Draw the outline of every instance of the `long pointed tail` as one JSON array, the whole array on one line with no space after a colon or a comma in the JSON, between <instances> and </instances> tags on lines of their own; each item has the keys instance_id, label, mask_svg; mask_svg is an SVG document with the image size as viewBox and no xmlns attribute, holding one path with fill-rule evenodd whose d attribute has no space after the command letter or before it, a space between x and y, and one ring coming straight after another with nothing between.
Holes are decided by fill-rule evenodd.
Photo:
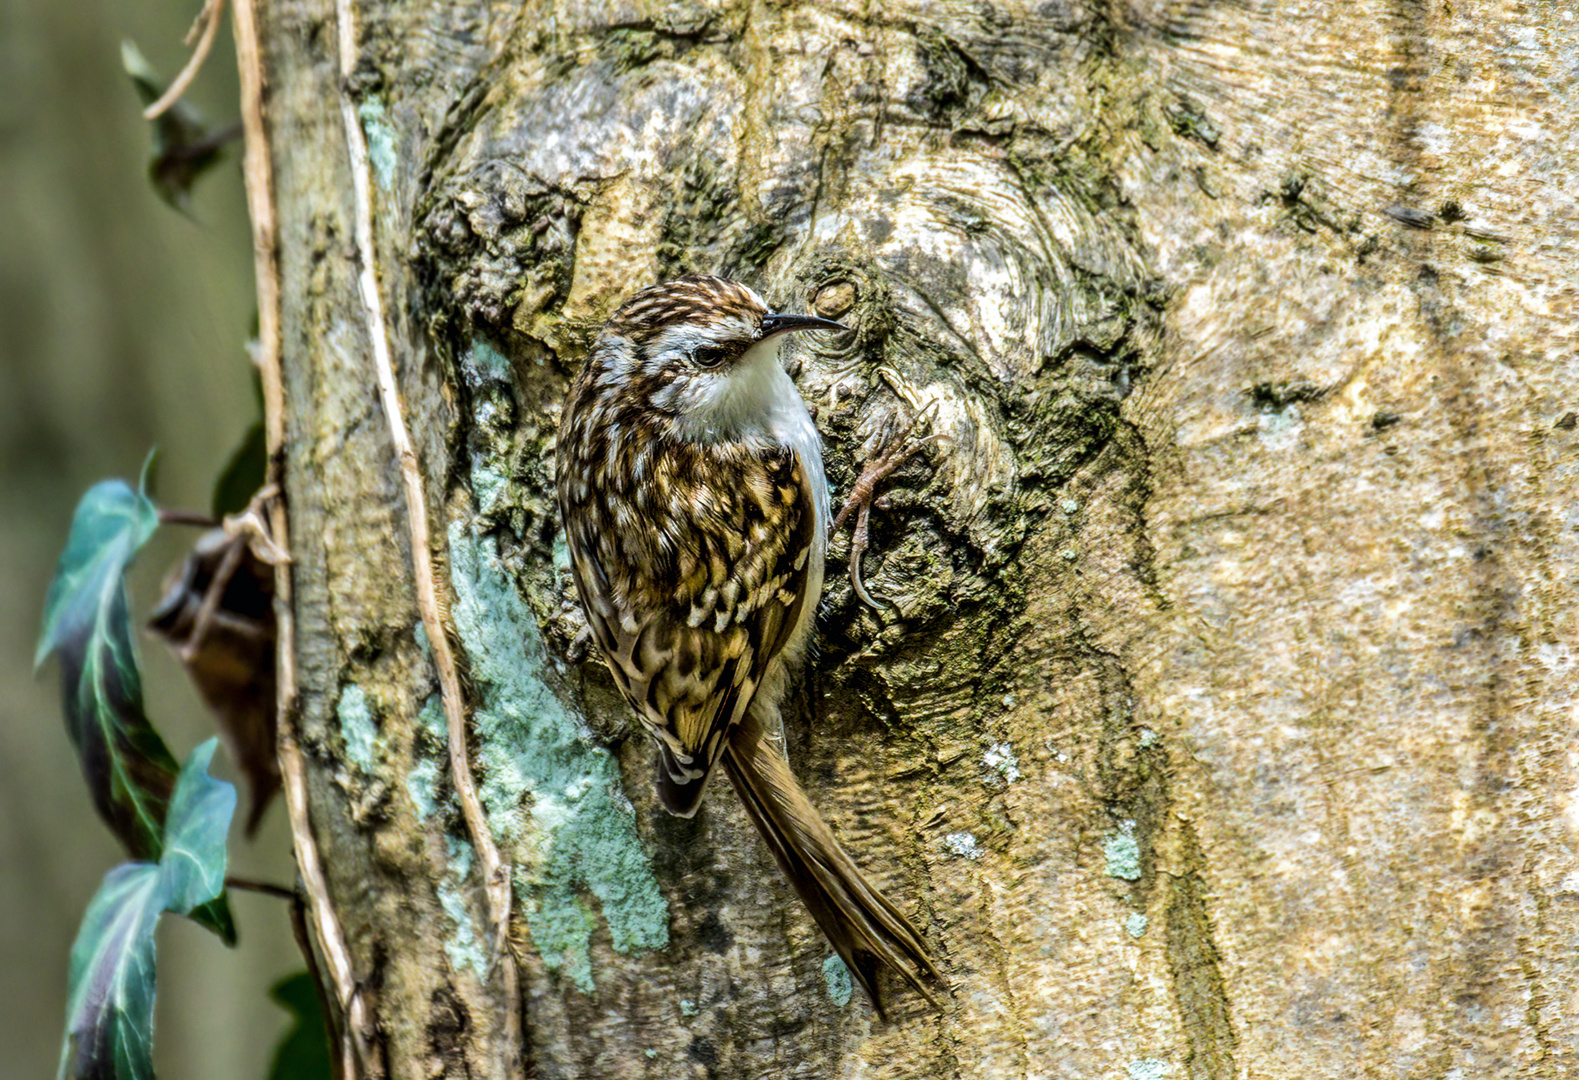
<instances>
[{"instance_id":1,"label":"long pointed tail","mask_svg":"<svg viewBox=\"0 0 1579 1080\"><path fill-rule=\"evenodd\" d=\"M747 812L798 896L881 1014L885 1016L875 979L880 966L892 968L935 1007L939 1004L925 983L945 984L917 931L900 911L863 877L797 783L781 751L753 711L732 728L722 763Z\"/></svg>"}]
</instances>

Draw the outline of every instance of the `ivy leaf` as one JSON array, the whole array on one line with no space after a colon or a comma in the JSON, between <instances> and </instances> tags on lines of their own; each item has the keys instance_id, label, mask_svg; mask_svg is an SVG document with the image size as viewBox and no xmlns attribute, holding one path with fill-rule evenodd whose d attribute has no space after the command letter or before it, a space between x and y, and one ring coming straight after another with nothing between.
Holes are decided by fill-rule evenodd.
<instances>
[{"instance_id":1,"label":"ivy leaf","mask_svg":"<svg viewBox=\"0 0 1579 1080\"><path fill-rule=\"evenodd\" d=\"M133 648L123 573L158 525L157 510L143 493L116 479L94 485L79 502L66 545L47 595L36 665L53 652L59 657L67 728L97 810L134 859L158 859L166 810L176 775L176 762L144 713L140 671Z\"/></svg>"},{"instance_id":2,"label":"ivy leaf","mask_svg":"<svg viewBox=\"0 0 1579 1080\"><path fill-rule=\"evenodd\" d=\"M135 1080L152 1076L151 1045L154 987L154 930L158 916L159 867L151 863L127 863L110 870L87 909L70 958L66 1037L58 1075L62 1078L129 1078Z\"/></svg>"},{"instance_id":3,"label":"ivy leaf","mask_svg":"<svg viewBox=\"0 0 1579 1080\"><path fill-rule=\"evenodd\" d=\"M319 988L309 973L303 971L280 979L269 991L270 998L291 1013L295 1023L278 1045L267 1080L331 1080L333 1073L325 1020Z\"/></svg>"},{"instance_id":4,"label":"ivy leaf","mask_svg":"<svg viewBox=\"0 0 1579 1080\"><path fill-rule=\"evenodd\" d=\"M218 741L212 737L194 749L182 769L171 803L164 833L164 847L160 862L164 891L163 910L187 915L222 897L228 860L227 835L237 802L235 786L213 778L207 773Z\"/></svg>"},{"instance_id":5,"label":"ivy leaf","mask_svg":"<svg viewBox=\"0 0 1579 1080\"><path fill-rule=\"evenodd\" d=\"M250 426L217 479L212 497L212 515L221 519L228 515L242 512L265 483L267 457L266 440L263 422L259 420Z\"/></svg>"},{"instance_id":6,"label":"ivy leaf","mask_svg":"<svg viewBox=\"0 0 1579 1080\"><path fill-rule=\"evenodd\" d=\"M215 933L228 946L235 946L237 935L224 886L227 863L227 834L238 799L234 785L208 777L207 771L217 741L212 737L195 749L182 770L166 819L163 851L160 861L166 875L167 897L164 910L184 915Z\"/></svg>"},{"instance_id":7,"label":"ivy leaf","mask_svg":"<svg viewBox=\"0 0 1579 1080\"><path fill-rule=\"evenodd\" d=\"M217 741L212 738L194 750L181 771L171 799L159 863L141 862L124 864L110 871L87 909L70 957L66 1029L58 1075L61 1080L150 1080L152 1076L153 1011L155 992L155 930L162 911L189 914L221 897L226 867L226 837L236 802L234 787L207 775Z\"/></svg>"}]
</instances>

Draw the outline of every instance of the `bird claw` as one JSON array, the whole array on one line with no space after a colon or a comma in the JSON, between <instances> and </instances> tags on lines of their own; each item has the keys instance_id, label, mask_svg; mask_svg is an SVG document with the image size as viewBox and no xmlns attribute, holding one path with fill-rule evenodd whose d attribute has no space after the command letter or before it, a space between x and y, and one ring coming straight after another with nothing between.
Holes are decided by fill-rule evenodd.
<instances>
[{"instance_id":1,"label":"bird claw","mask_svg":"<svg viewBox=\"0 0 1579 1080\"><path fill-rule=\"evenodd\" d=\"M845 503L833 520L832 529L837 532L853 512L855 516L849 559L848 572L854 593L865 605L877 611L894 605L876 601L865 588L861 574L862 557L869 544L869 515L873 506L888 500L878 500L875 494L877 484L890 475L918 452L945 439L945 433L935 432L921 439L912 438L924 420L935 420L939 402L935 399L914 416L906 429L896 436L889 425L883 440L885 448L879 456L866 462Z\"/></svg>"}]
</instances>

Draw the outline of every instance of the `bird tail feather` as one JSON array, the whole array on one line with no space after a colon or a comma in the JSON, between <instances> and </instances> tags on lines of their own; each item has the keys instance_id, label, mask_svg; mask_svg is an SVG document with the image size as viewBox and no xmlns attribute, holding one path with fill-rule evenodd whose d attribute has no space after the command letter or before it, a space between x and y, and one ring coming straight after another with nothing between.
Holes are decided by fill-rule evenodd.
<instances>
[{"instance_id":1,"label":"bird tail feather","mask_svg":"<svg viewBox=\"0 0 1579 1080\"><path fill-rule=\"evenodd\" d=\"M926 983L945 985L921 938L906 916L865 879L799 786L780 748L765 730L754 709L730 730L728 748L722 757L725 770L748 813L788 881L879 1012L886 1019L877 986L877 972L886 965L937 1008L938 1002Z\"/></svg>"}]
</instances>

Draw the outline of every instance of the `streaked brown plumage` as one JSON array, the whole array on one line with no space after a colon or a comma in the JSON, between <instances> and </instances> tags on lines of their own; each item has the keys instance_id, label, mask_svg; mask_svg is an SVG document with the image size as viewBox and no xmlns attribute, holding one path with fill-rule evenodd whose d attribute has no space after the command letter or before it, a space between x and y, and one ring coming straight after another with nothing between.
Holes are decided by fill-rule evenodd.
<instances>
[{"instance_id":1,"label":"streaked brown plumage","mask_svg":"<svg viewBox=\"0 0 1579 1080\"><path fill-rule=\"evenodd\" d=\"M803 656L821 589L830 515L819 438L803 402L777 360L778 334L797 329L843 329L823 319L771 314L753 290L720 278L692 276L640 291L611 317L568 396L558 436L558 492L577 588L593 634L619 688L659 747L658 795L670 813L694 815L715 765L721 763L764 841L825 934L880 1009L875 973L888 965L931 1001L925 981L940 979L918 934L903 914L866 882L795 782L778 737L778 708L792 667Z\"/></svg>"}]
</instances>

